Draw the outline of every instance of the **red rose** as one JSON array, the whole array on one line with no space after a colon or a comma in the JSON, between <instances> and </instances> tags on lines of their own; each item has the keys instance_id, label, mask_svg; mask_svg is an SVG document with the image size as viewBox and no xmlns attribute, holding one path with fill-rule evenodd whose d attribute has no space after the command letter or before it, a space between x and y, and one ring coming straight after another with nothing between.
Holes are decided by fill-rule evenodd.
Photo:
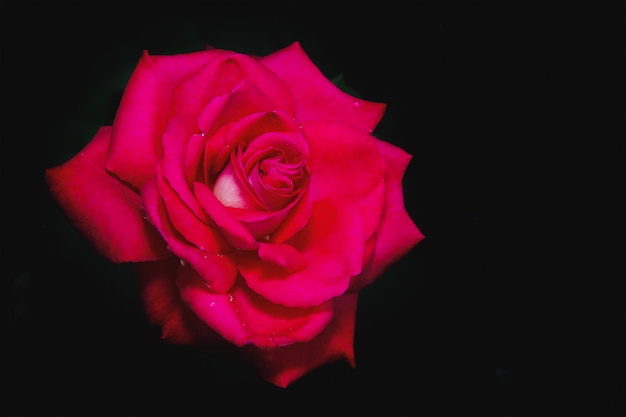
<instances>
[{"instance_id":1,"label":"red rose","mask_svg":"<svg viewBox=\"0 0 626 417\"><path fill-rule=\"evenodd\" d=\"M393 262L404 255L424 237L404 209L402 179L411 156L403 150L371 135L386 110L384 104L358 99L340 90L319 71L297 42L265 57L256 57L218 48L166 57L143 54L128 83L112 126L101 127L88 145L69 161L45 171L49 189L74 226L111 262L135 262L148 317L163 328L162 337L174 343L191 344L226 342L235 346L254 365L262 377L282 388L323 364L343 358L354 367L353 341L358 292L377 278Z\"/></svg>"}]
</instances>

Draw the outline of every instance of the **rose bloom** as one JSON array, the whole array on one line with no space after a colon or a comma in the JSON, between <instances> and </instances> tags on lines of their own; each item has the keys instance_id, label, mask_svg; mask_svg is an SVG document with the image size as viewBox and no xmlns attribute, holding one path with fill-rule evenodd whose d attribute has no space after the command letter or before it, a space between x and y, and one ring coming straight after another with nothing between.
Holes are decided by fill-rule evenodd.
<instances>
[{"instance_id":1,"label":"rose bloom","mask_svg":"<svg viewBox=\"0 0 626 417\"><path fill-rule=\"evenodd\" d=\"M424 237L406 212L401 181L412 155L372 135L384 113L386 105L350 96L325 77L296 42L263 58L216 48L173 55L151 55L145 50L128 82L112 125L101 127L90 142L70 160L45 172L49 191L74 226L111 262L135 264L145 311L151 322L162 328L162 337L170 342L198 346L231 346L267 381L284 388L321 365L343 359L355 367L354 342L358 292L378 278L390 264L406 254Z\"/></svg>"}]
</instances>

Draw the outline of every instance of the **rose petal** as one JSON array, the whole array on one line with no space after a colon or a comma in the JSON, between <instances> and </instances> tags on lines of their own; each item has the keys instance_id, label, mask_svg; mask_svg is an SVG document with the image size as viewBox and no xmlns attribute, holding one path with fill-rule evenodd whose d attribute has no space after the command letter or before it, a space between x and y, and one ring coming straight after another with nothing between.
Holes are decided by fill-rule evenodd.
<instances>
[{"instance_id":1,"label":"rose petal","mask_svg":"<svg viewBox=\"0 0 626 417\"><path fill-rule=\"evenodd\" d=\"M375 235L375 245L373 257L360 276L354 278L349 291L357 291L368 285L384 272L387 267L405 255L425 237L410 217L405 208L402 183L402 179L412 156L396 146L383 141L376 141L380 151L387 161L387 169L385 180L387 184L386 201L385 208L380 226Z\"/></svg>"},{"instance_id":2,"label":"rose petal","mask_svg":"<svg viewBox=\"0 0 626 417\"><path fill-rule=\"evenodd\" d=\"M355 210L354 215L359 214L364 223L366 239L370 237L377 229L382 215L385 197L385 161L377 145L377 139L345 123L320 121L302 124L309 140L311 164L312 168L311 187L314 192L314 199L330 199L340 202L345 202L354 206Z\"/></svg>"},{"instance_id":3,"label":"rose petal","mask_svg":"<svg viewBox=\"0 0 626 417\"><path fill-rule=\"evenodd\" d=\"M161 326L161 335L163 339L179 344L195 344L216 343L222 340L216 333L194 315L186 306L180 297L176 283L176 278L181 267L177 259L173 257L166 260L151 262L136 263L135 267L139 291L149 323Z\"/></svg>"},{"instance_id":4,"label":"rose petal","mask_svg":"<svg viewBox=\"0 0 626 417\"><path fill-rule=\"evenodd\" d=\"M245 143L265 133L272 132L299 132L300 128L300 124L296 122L293 117L281 110L264 113L256 113L241 119L228 130L225 140L226 144L234 148L239 143Z\"/></svg>"},{"instance_id":5,"label":"rose petal","mask_svg":"<svg viewBox=\"0 0 626 417\"><path fill-rule=\"evenodd\" d=\"M179 274L177 282L182 298L198 317L227 340L238 346L249 344L264 348L269 348L308 341L317 336L330 321L333 313L331 303L324 303L307 309L290 308L273 304L254 293L241 282L233 286L228 294L216 294L205 287L200 279L194 275L192 271L182 269Z\"/></svg>"},{"instance_id":6,"label":"rose petal","mask_svg":"<svg viewBox=\"0 0 626 417\"><path fill-rule=\"evenodd\" d=\"M187 156L188 144L191 139L198 131L197 123L193 117L186 115L180 115L172 118L162 139L163 147L162 168L164 177L180 197L183 202L187 205L200 220L206 221L207 219L203 211L197 202L190 188L190 183L187 182L187 173L189 168L185 165Z\"/></svg>"},{"instance_id":7,"label":"rose petal","mask_svg":"<svg viewBox=\"0 0 626 417\"><path fill-rule=\"evenodd\" d=\"M199 127L205 135L210 136L222 125L235 121L254 113L270 112L277 109L276 105L272 101L261 89L246 80L242 80L239 84L235 86L231 92L214 98L203 109L198 120Z\"/></svg>"},{"instance_id":8,"label":"rose petal","mask_svg":"<svg viewBox=\"0 0 626 417\"><path fill-rule=\"evenodd\" d=\"M313 120L336 120L346 122L369 133L375 128L382 118L386 107L385 104L368 101L354 97L342 91L324 76L324 75L303 50L299 42L295 42L290 45L260 59L261 63L273 71L288 87L295 101L297 118L302 122Z\"/></svg>"},{"instance_id":9,"label":"rose petal","mask_svg":"<svg viewBox=\"0 0 626 417\"><path fill-rule=\"evenodd\" d=\"M274 303L294 307L309 307L343 294L348 287L351 277L361 272L363 261L365 241L362 220L354 215L354 209L325 200L314 204L312 214L309 223L291 239L286 242L299 251L309 263L306 267L294 272L278 266L273 262L265 262L252 252L243 252L238 259L238 269L250 287L259 294Z\"/></svg>"},{"instance_id":10,"label":"rose petal","mask_svg":"<svg viewBox=\"0 0 626 417\"><path fill-rule=\"evenodd\" d=\"M211 191L204 184L198 183L194 183L194 192L198 199L199 203L207 214L223 232L225 237L234 247L242 249L256 249L257 245L255 239L243 225L236 220Z\"/></svg>"},{"instance_id":11,"label":"rose petal","mask_svg":"<svg viewBox=\"0 0 626 417\"><path fill-rule=\"evenodd\" d=\"M176 231L180 237L193 244L202 251L213 253L221 253L228 249L228 244L216 229L211 228L207 223L200 220L194 214L181 200L161 174L160 166L157 166L157 188L163 204L166 210L168 219L171 225Z\"/></svg>"},{"instance_id":12,"label":"rose petal","mask_svg":"<svg viewBox=\"0 0 626 417\"><path fill-rule=\"evenodd\" d=\"M161 154L161 138L169 118L173 93L178 83L195 72L203 65L212 60L232 54L234 52L215 49L205 51L167 56L154 56L144 51L125 89L115 118L111 143L106 163L107 168L123 180L140 189L144 182L153 176L156 164Z\"/></svg>"},{"instance_id":13,"label":"rose petal","mask_svg":"<svg viewBox=\"0 0 626 417\"><path fill-rule=\"evenodd\" d=\"M285 244L259 243L258 255L260 260L274 264L289 272L295 272L307 266L308 262L306 258L296 249L292 245Z\"/></svg>"},{"instance_id":14,"label":"rose petal","mask_svg":"<svg viewBox=\"0 0 626 417\"><path fill-rule=\"evenodd\" d=\"M52 195L67 215L70 222L94 244L98 251L113 262L135 262L162 259L171 255L166 249L165 243L159 234L145 219L140 195L105 170L104 161L110 141L111 127L107 126L99 129L91 142L86 145L82 151L64 164L46 170L45 179Z\"/></svg>"},{"instance_id":15,"label":"rose petal","mask_svg":"<svg viewBox=\"0 0 626 417\"><path fill-rule=\"evenodd\" d=\"M220 293L226 293L233 284L237 275L234 256L228 252L229 248L223 252L213 253L206 252L196 248L181 240L173 228L168 218L166 209L163 204L155 180L150 180L143 185L142 195L148 217L159 231L168 244L168 249L182 260L183 265L188 265L196 271L213 291Z\"/></svg>"},{"instance_id":16,"label":"rose petal","mask_svg":"<svg viewBox=\"0 0 626 417\"><path fill-rule=\"evenodd\" d=\"M358 296L354 294L347 294L333 300L333 319L323 332L314 339L306 343L299 343L273 349L260 349L254 346L245 347L243 351L263 378L279 387L285 388L313 370L323 365L344 359L351 367L355 367L354 346L355 321Z\"/></svg>"},{"instance_id":17,"label":"rose petal","mask_svg":"<svg viewBox=\"0 0 626 417\"><path fill-rule=\"evenodd\" d=\"M276 107L294 116L294 104L290 93L278 77L252 57L242 54L233 54L215 60L203 67L179 85L173 97L173 114L199 114L208 102L218 96L230 93L244 80L257 87L274 103Z\"/></svg>"}]
</instances>

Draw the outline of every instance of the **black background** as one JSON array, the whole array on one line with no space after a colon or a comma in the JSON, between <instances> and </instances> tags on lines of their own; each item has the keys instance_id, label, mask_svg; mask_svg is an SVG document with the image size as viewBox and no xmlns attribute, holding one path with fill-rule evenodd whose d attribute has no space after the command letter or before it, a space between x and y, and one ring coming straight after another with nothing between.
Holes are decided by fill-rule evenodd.
<instances>
[{"instance_id":1,"label":"black background","mask_svg":"<svg viewBox=\"0 0 626 417\"><path fill-rule=\"evenodd\" d=\"M2 267L7 323L3 331L2 410L7 415L621 415L619 400L624 391L623 332L624 229L622 224L624 113L623 76L624 33L617 2L412 2L390 1L343 6L338 2L202 2L42 2L2 0L2 132L3 226ZM211 354L161 343L158 330L147 325L140 307L130 265L110 265L71 229L42 182L44 169L64 162L81 149L100 125L111 124L124 85L143 49L155 54L189 52L211 45L264 56L297 40L329 79L342 73L347 85L366 99L388 103L387 112L375 134L415 155L404 178L407 210L427 238L361 294L355 339L356 369L341 362L325 365L283 390L258 379L251 370ZM487 384L486 361L496 364L496 385Z\"/></svg>"}]
</instances>

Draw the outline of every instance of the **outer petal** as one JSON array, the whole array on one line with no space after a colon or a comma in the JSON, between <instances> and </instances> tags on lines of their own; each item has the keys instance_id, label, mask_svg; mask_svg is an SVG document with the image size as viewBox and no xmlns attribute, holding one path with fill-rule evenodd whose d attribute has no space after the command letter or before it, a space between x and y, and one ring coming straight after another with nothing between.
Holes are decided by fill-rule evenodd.
<instances>
[{"instance_id":1,"label":"outer petal","mask_svg":"<svg viewBox=\"0 0 626 417\"><path fill-rule=\"evenodd\" d=\"M357 291L368 285L384 272L387 267L405 255L425 237L414 223L406 211L404 204L402 181L405 171L412 156L396 146L383 141L376 141L387 162L387 170L385 178L387 184L386 201L385 208L380 226L375 236L374 254L362 274L354 278L349 291Z\"/></svg>"},{"instance_id":2,"label":"outer petal","mask_svg":"<svg viewBox=\"0 0 626 417\"><path fill-rule=\"evenodd\" d=\"M258 88L269 97L276 107L294 116L294 109L293 100L288 90L278 77L252 57L242 54L233 54L216 60L203 67L196 73L180 84L173 97L173 114L199 114L208 102L217 96L230 93L234 89L243 81L247 80Z\"/></svg>"},{"instance_id":3,"label":"outer petal","mask_svg":"<svg viewBox=\"0 0 626 417\"><path fill-rule=\"evenodd\" d=\"M324 76L307 55L298 42L294 42L289 46L260 59L261 62L279 76L288 87L295 101L297 118L302 122L312 120L337 120L346 122L366 131L372 131L380 121L384 113L386 105L356 98L342 91Z\"/></svg>"},{"instance_id":4,"label":"outer petal","mask_svg":"<svg viewBox=\"0 0 626 417\"><path fill-rule=\"evenodd\" d=\"M180 269L177 282L180 290L181 297L200 319L230 342L238 346L253 344L260 347L268 348L309 341L318 335L330 322L333 312L330 302L306 309L290 308L273 304L253 292L241 281L235 284L227 294L216 294L203 285L203 281L188 268Z\"/></svg>"},{"instance_id":5,"label":"outer petal","mask_svg":"<svg viewBox=\"0 0 626 417\"><path fill-rule=\"evenodd\" d=\"M63 209L74 226L90 240L102 254L114 262L135 262L161 259L172 255L166 249L165 243L159 234L145 219L140 195L104 169L105 156L110 142L111 126L100 128L91 142L78 154L64 164L46 170L46 180L52 195Z\"/></svg>"},{"instance_id":6,"label":"outer petal","mask_svg":"<svg viewBox=\"0 0 626 417\"><path fill-rule=\"evenodd\" d=\"M161 136L167 124L171 108L174 91L178 84L210 61L234 53L218 49L185 54L158 56L151 56L145 50L129 80L120 103L113 126L112 142L106 164L109 170L138 189L153 175L156 163L161 153Z\"/></svg>"},{"instance_id":7,"label":"outer petal","mask_svg":"<svg viewBox=\"0 0 626 417\"><path fill-rule=\"evenodd\" d=\"M301 255L289 254L290 260L283 268L276 263L277 255L262 254L265 261L260 259L255 253L247 252L240 254L238 261L238 269L250 287L256 292L274 303L296 307L307 307L316 305L344 293L348 287L351 277L361 272L365 247L364 231L361 219L353 213L354 209L344 205L338 205L330 201L315 203L310 221L302 230L285 243L294 247ZM298 269L304 265L306 259L306 267Z\"/></svg>"},{"instance_id":8,"label":"outer petal","mask_svg":"<svg viewBox=\"0 0 626 417\"><path fill-rule=\"evenodd\" d=\"M249 347L245 352L261 376L270 382L280 387L284 388L313 370L325 364L345 359L351 367L355 367L354 348L354 337L357 302L358 298L357 294L348 294L333 300L333 306L334 312L333 319L320 335L311 341L273 349L261 349L254 347Z\"/></svg>"},{"instance_id":9,"label":"outer petal","mask_svg":"<svg viewBox=\"0 0 626 417\"><path fill-rule=\"evenodd\" d=\"M211 342L217 342L222 339L201 321L189 310L180 297L176 283L176 277L181 266L175 257L162 261L139 263L135 264L141 298L149 321L162 327L162 338L176 344L193 344Z\"/></svg>"},{"instance_id":10,"label":"outer petal","mask_svg":"<svg viewBox=\"0 0 626 417\"><path fill-rule=\"evenodd\" d=\"M345 123L320 121L303 124L306 133L309 139L311 166L312 166L311 187L315 199L328 199L349 204L355 208L354 216L360 214L365 227L366 238L370 237L378 227L382 215L385 198L385 161L377 145L378 140L370 134L361 131Z\"/></svg>"}]
</instances>

